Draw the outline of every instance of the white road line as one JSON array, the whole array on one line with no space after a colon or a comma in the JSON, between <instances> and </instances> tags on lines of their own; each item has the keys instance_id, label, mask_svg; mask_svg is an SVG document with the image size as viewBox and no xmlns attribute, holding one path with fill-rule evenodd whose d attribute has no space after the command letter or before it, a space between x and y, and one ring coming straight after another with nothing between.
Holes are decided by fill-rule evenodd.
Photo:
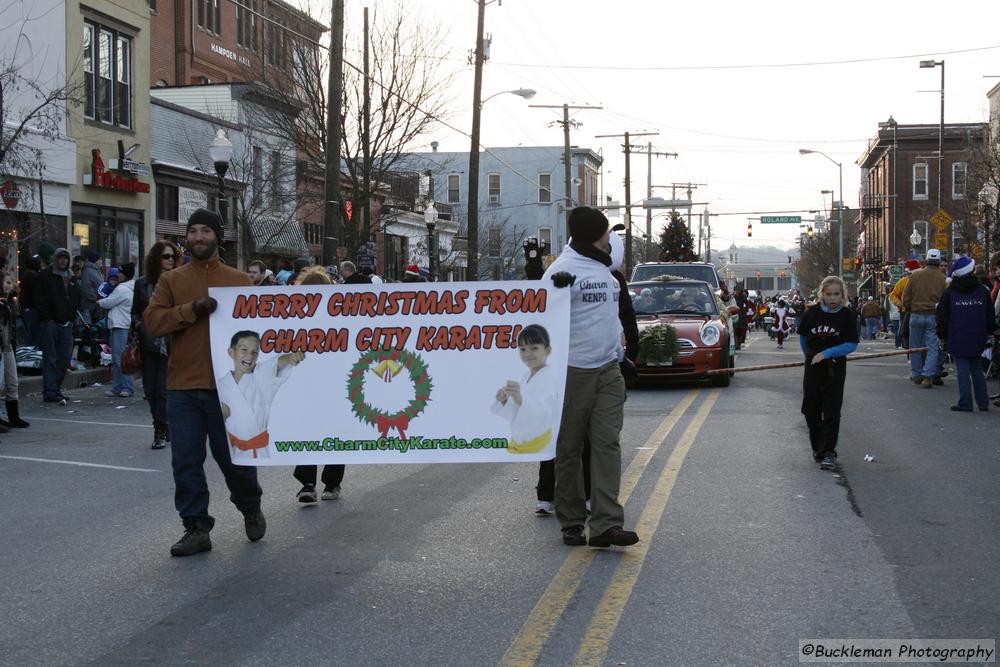
<instances>
[{"instance_id":1,"label":"white road line","mask_svg":"<svg viewBox=\"0 0 1000 667\"><path fill-rule=\"evenodd\" d=\"M48 421L69 423L78 424L84 424L104 426L116 426L152 429L154 426L147 424L134 424L107 422L88 421L68 419L48 418L36 416L32 416L32 421Z\"/></svg>"},{"instance_id":2,"label":"white road line","mask_svg":"<svg viewBox=\"0 0 1000 667\"><path fill-rule=\"evenodd\" d=\"M141 472L149 472L153 473L160 472L159 470L129 467L90 463L73 461L48 459L6 455L0 455L0 459L8 459L47 463L55 463L80 466L85 467L92 467L117 470Z\"/></svg>"}]
</instances>

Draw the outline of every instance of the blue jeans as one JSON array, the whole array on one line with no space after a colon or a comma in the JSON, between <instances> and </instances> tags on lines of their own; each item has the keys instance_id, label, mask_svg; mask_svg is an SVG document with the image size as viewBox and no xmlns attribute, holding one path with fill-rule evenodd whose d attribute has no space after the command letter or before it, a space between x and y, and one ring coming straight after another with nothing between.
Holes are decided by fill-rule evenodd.
<instances>
[{"instance_id":1,"label":"blue jeans","mask_svg":"<svg viewBox=\"0 0 1000 667\"><path fill-rule=\"evenodd\" d=\"M62 383L65 378L71 358L74 341L72 323L68 323L64 326L50 320L40 321L40 334L43 359L43 398L47 399L60 397Z\"/></svg>"},{"instance_id":2,"label":"blue jeans","mask_svg":"<svg viewBox=\"0 0 1000 667\"><path fill-rule=\"evenodd\" d=\"M26 345L37 348L41 346L41 339L40 324L36 310L32 308L25 308L21 314L27 336Z\"/></svg>"},{"instance_id":3,"label":"blue jeans","mask_svg":"<svg viewBox=\"0 0 1000 667\"><path fill-rule=\"evenodd\" d=\"M213 457L223 474L230 492L230 500L243 514L259 511L262 491L257 480L256 467L234 465L231 460L228 441L218 396L216 390L167 390L166 408L171 436L172 465L175 484L175 507L187 527L193 524L209 530L214 526L214 518L208 514L209 492L204 471L206 436Z\"/></svg>"},{"instance_id":4,"label":"blue jeans","mask_svg":"<svg viewBox=\"0 0 1000 667\"><path fill-rule=\"evenodd\" d=\"M961 357L955 356L954 359L959 391L958 407L969 410L973 409L972 400L974 394L976 406L982 409L987 409L989 404L988 393L984 370L979 357Z\"/></svg>"},{"instance_id":5,"label":"blue jeans","mask_svg":"<svg viewBox=\"0 0 1000 667\"><path fill-rule=\"evenodd\" d=\"M876 333L879 329L879 319L876 317L865 317L866 333L866 338L870 340L874 339Z\"/></svg>"},{"instance_id":6,"label":"blue jeans","mask_svg":"<svg viewBox=\"0 0 1000 667\"><path fill-rule=\"evenodd\" d=\"M902 345L902 333L899 320L889 320L889 330L893 335L895 340L894 343L896 348L900 348Z\"/></svg>"},{"instance_id":7,"label":"blue jeans","mask_svg":"<svg viewBox=\"0 0 1000 667\"><path fill-rule=\"evenodd\" d=\"M128 329L118 328L114 328L110 330L110 343L112 350L113 365L112 372L113 381L112 390L116 393L126 393L131 396L134 392L133 380L131 376L122 372L121 367L121 358L126 346L128 337Z\"/></svg>"},{"instance_id":8,"label":"blue jeans","mask_svg":"<svg viewBox=\"0 0 1000 667\"><path fill-rule=\"evenodd\" d=\"M916 313L910 313L909 343L911 347L926 347L927 351L923 358L917 353L910 355L911 377L919 376L930 379L938 375L938 338L936 328L936 319L934 314Z\"/></svg>"}]
</instances>

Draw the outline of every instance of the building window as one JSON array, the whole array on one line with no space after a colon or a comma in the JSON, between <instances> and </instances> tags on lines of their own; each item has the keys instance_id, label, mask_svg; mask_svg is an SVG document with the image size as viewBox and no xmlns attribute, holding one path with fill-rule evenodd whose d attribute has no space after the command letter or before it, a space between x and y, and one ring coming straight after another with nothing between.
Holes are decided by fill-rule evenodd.
<instances>
[{"instance_id":1,"label":"building window","mask_svg":"<svg viewBox=\"0 0 1000 667\"><path fill-rule=\"evenodd\" d=\"M131 127L131 69L132 65L131 50L132 37L87 21L84 25L84 38L83 51L85 95L85 117L121 127Z\"/></svg>"},{"instance_id":2,"label":"building window","mask_svg":"<svg viewBox=\"0 0 1000 667\"><path fill-rule=\"evenodd\" d=\"M460 203L460 176L457 174L448 174L448 196L447 203Z\"/></svg>"},{"instance_id":3,"label":"building window","mask_svg":"<svg viewBox=\"0 0 1000 667\"><path fill-rule=\"evenodd\" d=\"M281 175L280 171L282 159L280 152L272 150L270 158L270 177L269 181L270 193L270 201L273 203L278 201L281 193L280 187Z\"/></svg>"},{"instance_id":4,"label":"building window","mask_svg":"<svg viewBox=\"0 0 1000 667\"><path fill-rule=\"evenodd\" d=\"M921 235L922 239L920 245L916 246L921 252L925 254L928 248L932 247L930 244L932 239L928 238L928 222L923 220L918 220L913 222L913 229Z\"/></svg>"},{"instance_id":5,"label":"building window","mask_svg":"<svg viewBox=\"0 0 1000 667\"><path fill-rule=\"evenodd\" d=\"M490 257L502 257L502 231L500 227L496 226L490 226L488 230L487 242L488 246L487 250Z\"/></svg>"},{"instance_id":6,"label":"building window","mask_svg":"<svg viewBox=\"0 0 1000 667\"><path fill-rule=\"evenodd\" d=\"M592 174L590 180L590 205L594 207L598 206L598 174Z\"/></svg>"},{"instance_id":7,"label":"building window","mask_svg":"<svg viewBox=\"0 0 1000 667\"><path fill-rule=\"evenodd\" d=\"M546 254L551 254L552 244L552 232L551 228L543 227L539 229L539 242L546 250Z\"/></svg>"},{"instance_id":8,"label":"building window","mask_svg":"<svg viewBox=\"0 0 1000 667\"><path fill-rule=\"evenodd\" d=\"M268 62L270 65L284 69L287 65L287 34L286 29L283 25L272 22L268 22Z\"/></svg>"},{"instance_id":9,"label":"building window","mask_svg":"<svg viewBox=\"0 0 1000 667\"><path fill-rule=\"evenodd\" d=\"M179 209L179 194L178 187L174 186L157 184L156 189L156 216L158 220L173 221L178 221Z\"/></svg>"},{"instance_id":10,"label":"building window","mask_svg":"<svg viewBox=\"0 0 1000 667\"><path fill-rule=\"evenodd\" d=\"M221 35L221 0L197 0L197 21L199 26L204 29L217 35Z\"/></svg>"},{"instance_id":11,"label":"building window","mask_svg":"<svg viewBox=\"0 0 1000 667\"><path fill-rule=\"evenodd\" d=\"M917 163L913 165L913 199L927 200L928 196L928 165L925 163Z\"/></svg>"},{"instance_id":12,"label":"building window","mask_svg":"<svg viewBox=\"0 0 1000 667\"><path fill-rule=\"evenodd\" d=\"M148 0L148 3L149 9L155 12L157 8L156 7L156 0Z\"/></svg>"},{"instance_id":13,"label":"building window","mask_svg":"<svg viewBox=\"0 0 1000 667\"><path fill-rule=\"evenodd\" d=\"M237 44L253 51L258 50L258 33L257 14L258 0L243 0L237 7Z\"/></svg>"},{"instance_id":14,"label":"building window","mask_svg":"<svg viewBox=\"0 0 1000 667\"><path fill-rule=\"evenodd\" d=\"M501 175L498 173L490 173L488 176L488 200L490 204L501 204Z\"/></svg>"},{"instance_id":15,"label":"building window","mask_svg":"<svg viewBox=\"0 0 1000 667\"><path fill-rule=\"evenodd\" d=\"M967 164L963 162L959 162L952 165L952 199L964 199L966 195L967 181Z\"/></svg>"},{"instance_id":16,"label":"building window","mask_svg":"<svg viewBox=\"0 0 1000 667\"><path fill-rule=\"evenodd\" d=\"M552 199L551 184L551 173L538 173L538 203L550 203Z\"/></svg>"},{"instance_id":17,"label":"building window","mask_svg":"<svg viewBox=\"0 0 1000 667\"><path fill-rule=\"evenodd\" d=\"M263 154L262 149L257 145L252 148L253 161L252 168L252 196L255 201L259 201L261 195L263 175Z\"/></svg>"}]
</instances>

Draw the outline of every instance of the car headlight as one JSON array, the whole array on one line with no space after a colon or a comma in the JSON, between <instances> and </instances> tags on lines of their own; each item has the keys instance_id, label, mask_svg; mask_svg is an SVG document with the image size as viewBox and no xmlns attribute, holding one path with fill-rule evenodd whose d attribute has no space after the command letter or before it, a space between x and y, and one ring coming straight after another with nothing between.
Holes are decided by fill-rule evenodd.
<instances>
[{"instance_id":1,"label":"car headlight","mask_svg":"<svg viewBox=\"0 0 1000 667\"><path fill-rule=\"evenodd\" d=\"M717 344L721 337L721 330L716 324L709 324L700 329L700 337L703 344L709 346L713 346Z\"/></svg>"}]
</instances>

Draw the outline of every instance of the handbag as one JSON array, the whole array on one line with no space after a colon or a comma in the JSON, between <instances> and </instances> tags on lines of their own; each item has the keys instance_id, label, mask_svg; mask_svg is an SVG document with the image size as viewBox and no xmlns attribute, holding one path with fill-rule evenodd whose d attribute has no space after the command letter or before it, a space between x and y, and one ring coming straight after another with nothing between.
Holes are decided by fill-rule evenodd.
<instances>
[{"instance_id":1,"label":"handbag","mask_svg":"<svg viewBox=\"0 0 1000 667\"><path fill-rule=\"evenodd\" d=\"M138 374L142 369L142 364L139 333L135 324L130 327L125 348L122 353L120 361L120 367L123 373L130 375Z\"/></svg>"}]
</instances>

